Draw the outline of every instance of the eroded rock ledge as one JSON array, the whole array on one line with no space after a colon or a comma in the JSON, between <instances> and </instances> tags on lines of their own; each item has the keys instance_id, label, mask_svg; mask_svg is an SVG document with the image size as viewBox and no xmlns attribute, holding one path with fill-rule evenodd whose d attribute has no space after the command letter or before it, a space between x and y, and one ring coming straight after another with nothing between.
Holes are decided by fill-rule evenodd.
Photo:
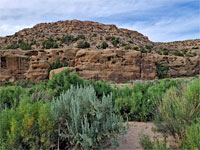
<instances>
[{"instance_id":1,"label":"eroded rock ledge","mask_svg":"<svg viewBox=\"0 0 200 150\"><path fill-rule=\"evenodd\" d=\"M108 49L104 50L82 49L77 49L62 49L40 50L25 51L17 50L10 50L0 51L0 81L21 81L25 80L36 81L40 81L47 80L48 70L51 64L57 60L58 58L62 61L67 60L70 66L70 69L76 71L78 75L85 79L90 80L90 79L99 80L119 82L126 82L134 80L149 80L158 78L157 73L157 63L161 64L168 65L169 69L168 73L166 77L170 77L191 76L196 75L200 73L200 58L198 55L194 57L190 57L168 56L146 53L142 53L138 51L130 50L124 50Z\"/></svg>"}]
</instances>

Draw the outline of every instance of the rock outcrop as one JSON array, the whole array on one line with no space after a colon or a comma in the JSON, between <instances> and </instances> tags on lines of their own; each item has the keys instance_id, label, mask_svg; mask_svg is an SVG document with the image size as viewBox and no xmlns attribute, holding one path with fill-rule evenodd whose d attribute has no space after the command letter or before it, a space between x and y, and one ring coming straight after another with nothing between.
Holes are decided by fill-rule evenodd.
<instances>
[{"instance_id":1,"label":"rock outcrop","mask_svg":"<svg viewBox=\"0 0 200 150\"><path fill-rule=\"evenodd\" d=\"M47 80L48 70L51 64L59 58L61 62L68 61L70 68L78 73L78 75L82 77L87 80L93 79L94 80L99 80L119 82L126 82L136 80L149 80L158 78L157 73L158 68L156 64L161 64L165 65L168 64L169 69L168 73L165 77L171 77L190 76L199 74L200 70L200 61L199 56L193 57L162 56L155 54L142 53L138 51L130 50L118 50L110 49L104 50L80 49L54 49L50 50L40 50L24 51L14 50L10 51L6 50L4 51L0 51L0 62L1 66L0 71L0 81L21 81L25 80L36 81L40 81ZM60 72L60 69L59 69L52 72L50 76L55 73Z\"/></svg>"},{"instance_id":2,"label":"rock outcrop","mask_svg":"<svg viewBox=\"0 0 200 150\"><path fill-rule=\"evenodd\" d=\"M129 44L139 47L147 45L152 45L152 43L147 37L136 31L126 29L122 29L118 28L114 25L107 25L95 22L87 21L83 21L74 20L70 21L61 21L50 23L43 23L35 25L33 28L27 28L15 33L14 35L0 38L0 49L4 49L12 45L16 46L23 41L23 42L31 44L32 49L41 49L43 46L43 42L51 37L58 44L58 48L75 48L80 40L84 40L89 42L91 48L96 49L100 48L103 41L107 42L110 48L115 47L114 45L112 44L113 40L112 37L118 38L119 42L116 47L121 47Z\"/></svg>"},{"instance_id":3,"label":"rock outcrop","mask_svg":"<svg viewBox=\"0 0 200 150\"><path fill-rule=\"evenodd\" d=\"M167 68L167 74L165 71L165 77L170 77L191 76L200 74L200 39L192 40L163 43L159 42L152 42L145 36L140 33L126 29L122 29L118 28L114 25L107 25L95 22L73 20L71 21L62 21L51 23L43 23L36 25L32 28L24 29L14 34L15 35L0 38L0 81L22 81L24 80L39 81L47 80L50 66L58 59L63 63L66 60L69 64L70 68L78 73L82 77L88 80L92 79L119 82L126 82L134 80L149 80L158 78L158 71L162 72L159 67ZM84 47L83 43L87 43L88 48ZM79 44L82 42L81 47Z\"/></svg>"}]
</instances>

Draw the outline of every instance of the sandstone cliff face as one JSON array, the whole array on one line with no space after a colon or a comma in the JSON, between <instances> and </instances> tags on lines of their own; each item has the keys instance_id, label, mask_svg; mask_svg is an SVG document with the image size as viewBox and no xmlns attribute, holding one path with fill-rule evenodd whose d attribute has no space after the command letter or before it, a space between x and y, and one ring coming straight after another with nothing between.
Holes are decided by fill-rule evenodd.
<instances>
[{"instance_id":1,"label":"sandstone cliff face","mask_svg":"<svg viewBox=\"0 0 200 150\"><path fill-rule=\"evenodd\" d=\"M29 67L29 55L28 53L24 51L13 50L11 51L0 51L0 81L22 81L26 79L25 73L26 73ZM29 53L32 55L30 51Z\"/></svg>"},{"instance_id":2,"label":"sandstone cliff face","mask_svg":"<svg viewBox=\"0 0 200 150\"><path fill-rule=\"evenodd\" d=\"M152 56L149 56L136 51L127 51L113 50L95 51L81 50L77 52L75 61L76 63L75 69L78 73L78 74L86 79L104 80L106 81L125 82L133 80L146 79L152 79L156 78L156 70L155 63L156 59Z\"/></svg>"},{"instance_id":3,"label":"sandstone cliff face","mask_svg":"<svg viewBox=\"0 0 200 150\"><path fill-rule=\"evenodd\" d=\"M53 50L48 50L26 51L0 51L1 64L0 71L0 81L16 81L23 80L40 81L47 80L48 70L51 64L59 58L62 61L67 60L71 69L75 71L82 77L87 80L93 79L94 80L99 80L119 82L126 82L136 80L149 80L158 78L157 75L157 64L168 64L169 68L168 72L167 77L171 77L190 76L199 74L200 70L200 61L199 56L193 57L188 57L166 56L162 56L155 54L146 54L136 51L130 50L128 51L111 49L103 50L81 49L57 49Z\"/></svg>"}]
</instances>

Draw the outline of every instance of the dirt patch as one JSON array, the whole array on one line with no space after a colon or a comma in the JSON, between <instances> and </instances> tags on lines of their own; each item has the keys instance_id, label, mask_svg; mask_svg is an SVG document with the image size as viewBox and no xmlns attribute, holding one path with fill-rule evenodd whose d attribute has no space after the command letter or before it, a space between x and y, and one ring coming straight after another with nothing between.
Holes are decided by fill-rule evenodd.
<instances>
[{"instance_id":1,"label":"dirt patch","mask_svg":"<svg viewBox=\"0 0 200 150\"><path fill-rule=\"evenodd\" d=\"M162 133L158 132L157 133L154 129L153 131L151 130L156 128L155 127L151 122L146 123L142 122L129 122L129 128L127 134L118 137L119 145L121 145L115 149L119 150L142 150L142 146L140 144L140 136L144 134L148 134L153 141L153 137L157 137L158 139L163 141L164 138ZM167 145L171 147L177 147L177 144L174 138L174 137L167 135ZM113 147L111 147L106 150L114 150L115 148Z\"/></svg>"}]
</instances>

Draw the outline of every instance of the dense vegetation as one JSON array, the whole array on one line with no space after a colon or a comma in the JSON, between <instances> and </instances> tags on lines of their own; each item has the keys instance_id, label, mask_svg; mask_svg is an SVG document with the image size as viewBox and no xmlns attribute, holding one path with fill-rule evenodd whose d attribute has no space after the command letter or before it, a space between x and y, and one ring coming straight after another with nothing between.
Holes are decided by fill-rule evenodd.
<instances>
[{"instance_id":1,"label":"dense vegetation","mask_svg":"<svg viewBox=\"0 0 200 150\"><path fill-rule=\"evenodd\" d=\"M32 44L27 43L21 40L17 41L16 43L16 41L11 43L11 44L5 47L5 49L15 49L19 48L23 50L31 50L32 48Z\"/></svg>"},{"instance_id":2,"label":"dense vegetation","mask_svg":"<svg viewBox=\"0 0 200 150\"><path fill-rule=\"evenodd\" d=\"M189 150L198 150L200 147L200 79L196 79L186 85L185 86L185 82L180 88L174 86L167 90L162 99L162 102L159 103L157 108L157 112L155 116L155 123L160 131L167 132L175 136L178 140L179 144L179 148L184 150L188 149ZM164 150L169 150L166 143L166 139L163 140L165 141L158 141L158 139L155 140L157 141L151 141L148 135L143 135L141 138L141 144L145 150L158 150L156 149Z\"/></svg>"},{"instance_id":3,"label":"dense vegetation","mask_svg":"<svg viewBox=\"0 0 200 150\"><path fill-rule=\"evenodd\" d=\"M80 149L88 149L103 148L107 146L111 143L116 145L116 135L121 134L125 132L125 128L122 124L122 120L141 121L155 121L159 130L170 133L179 138L180 148L187 149L198 149L200 137L200 86L200 78L185 81L180 79L166 79L144 82L136 82L132 88L127 87L123 88L119 88L108 83L100 81L86 81L81 78L74 72L70 73L69 68L59 74L54 75L53 79L46 82L42 82L37 84L28 82L18 83L4 83L0 89L0 149L59 149L67 149L71 148ZM142 139L141 144L145 147L153 149L160 147L166 148L166 141L161 142L157 141L152 143L147 136Z\"/></svg>"},{"instance_id":4,"label":"dense vegetation","mask_svg":"<svg viewBox=\"0 0 200 150\"><path fill-rule=\"evenodd\" d=\"M58 44L56 42L53 38L50 38L48 39L44 41L43 40L42 46L43 44L43 48L47 49L54 48L58 48Z\"/></svg>"},{"instance_id":5,"label":"dense vegetation","mask_svg":"<svg viewBox=\"0 0 200 150\"><path fill-rule=\"evenodd\" d=\"M91 45L87 42L81 41L77 43L77 48L89 48L90 46Z\"/></svg>"}]
</instances>

